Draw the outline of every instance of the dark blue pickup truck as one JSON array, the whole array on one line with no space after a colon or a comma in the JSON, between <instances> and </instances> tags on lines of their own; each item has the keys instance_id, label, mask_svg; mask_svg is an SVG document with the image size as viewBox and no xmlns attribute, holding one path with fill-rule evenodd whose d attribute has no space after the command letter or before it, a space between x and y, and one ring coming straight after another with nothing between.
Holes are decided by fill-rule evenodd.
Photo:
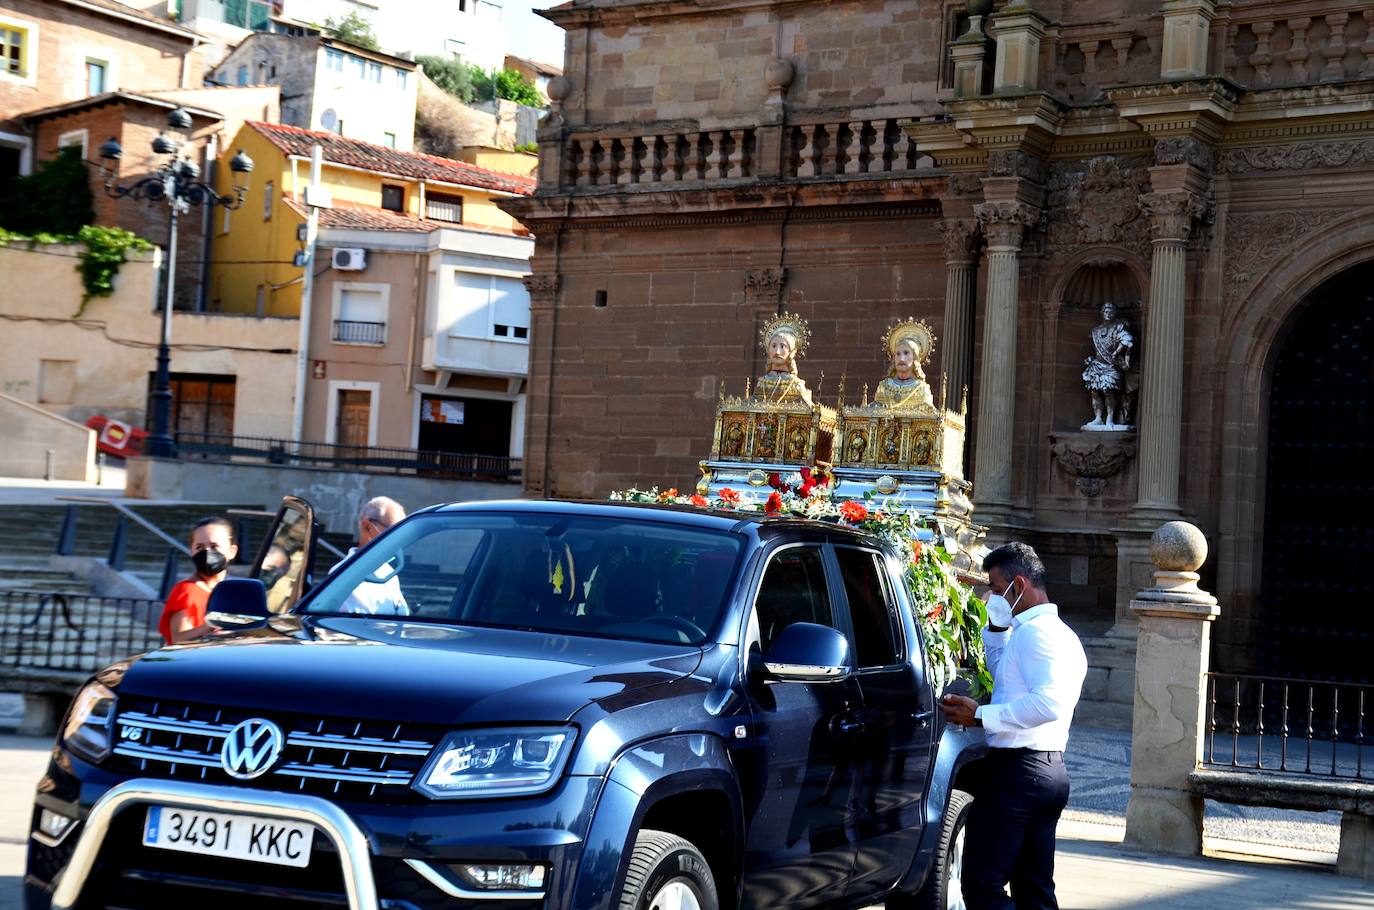
<instances>
[{"instance_id":1,"label":"dark blue pickup truck","mask_svg":"<svg viewBox=\"0 0 1374 910\"><path fill-rule=\"evenodd\" d=\"M920 636L899 564L878 540L825 523L621 504L514 502L439 507L415 514L311 584L311 522L286 509L258 577L222 582L209 608L229 630L193 644L166 647L105 669L76 695L37 793L25 884L27 908L74 908L531 908L606 910L808 907L961 907L957 878L968 797L959 776L986 748L981 731L944 725L926 674ZM309 591L274 613L277 591Z\"/></svg>"}]
</instances>

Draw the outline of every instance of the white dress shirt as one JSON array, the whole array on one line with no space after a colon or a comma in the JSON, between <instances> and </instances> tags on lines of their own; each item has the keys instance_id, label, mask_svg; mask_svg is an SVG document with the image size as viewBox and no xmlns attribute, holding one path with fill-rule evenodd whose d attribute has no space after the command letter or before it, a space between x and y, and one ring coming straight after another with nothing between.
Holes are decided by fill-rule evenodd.
<instances>
[{"instance_id":1,"label":"white dress shirt","mask_svg":"<svg viewBox=\"0 0 1374 910\"><path fill-rule=\"evenodd\" d=\"M356 587L339 607L339 612L378 615L408 615L410 610L400 586L399 580L389 564L384 564L375 571L372 579L365 580ZM350 556L356 551L356 547L350 549L346 555ZM337 565L330 570L332 574Z\"/></svg>"},{"instance_id":2,"label":"white dress shirt","mask_svg":"<svg viewBox=\"0 0 1374 910\"><path fill-rule=\"evenodd\" d=\"M977 708L975 716L981 720L990 745L996 748L1026 748L1038 751L1065 751L1071 721L1087 671L1086 655L1077 636L1059 617L1056 605L1046 602L1013 616L1011 629L1001 632L982 631L986 654L995 685L991 703Z\"/></svg>"}]
</instances>

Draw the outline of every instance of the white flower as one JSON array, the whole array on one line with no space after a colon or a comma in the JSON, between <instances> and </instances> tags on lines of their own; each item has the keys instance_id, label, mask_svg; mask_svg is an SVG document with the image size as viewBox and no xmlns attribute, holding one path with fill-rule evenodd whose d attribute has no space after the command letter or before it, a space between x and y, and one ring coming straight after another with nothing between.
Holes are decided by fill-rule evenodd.
<instances>
[{"instance_id":1,"label":"white flower","mask_svg":"<svg viewBox=\"0 0 1374 910\"><path fill-rule=\"evenodd\" d=\"M802 476L799 472L793 472L786 475L783 479L783 483L790 487L796 488L800 487L804 484L804 480Z\"/></svg>"}]
</instances>

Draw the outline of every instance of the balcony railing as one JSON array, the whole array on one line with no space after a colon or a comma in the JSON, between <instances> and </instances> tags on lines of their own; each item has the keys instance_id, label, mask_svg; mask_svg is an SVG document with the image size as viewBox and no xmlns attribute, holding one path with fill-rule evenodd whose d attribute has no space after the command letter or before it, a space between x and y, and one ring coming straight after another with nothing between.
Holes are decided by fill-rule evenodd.
<instances>
[{"instance_id":1,"label":"balcony railing","mask_svg":"<svg viewBox=\"0 0 1374 910\"><path fill-rule=\"evenodd\" d=\"M1224 28L1223 72L1240 84L1253 89L1321 82L1335 82L1374 77L1374 42L1364 39L1374 24L1374 13L1365 2L1331 3L1314 16L1313 4L1271 1L1232 7L1228 20L1213 27Z\"/></svg>"},{"instance_id":2,"label":"balcony railing","mask_svg":"<svg viewBox=\"0 0 1374 910\"><path fill-rule=\"evenodd\" d=\"M339 320L334 321L333 341L337 343L383 345L386 341L386 323Z\"/></svg>"},{"instance_id":3,"label":"balcony railing","mask_svg":"<svg viewBox=\"0 0 1374 910\"><path fill-rule=\"evenodd\" d=\"M296 442L274 438L183 433L176 436L176 451L181 458L209 461L243 461L377 473L408 474L508 482L517 482L521 479L522 459L508 456L428 451L399 448L339 445L313 442Z\"/></svg>"}]
</instances>

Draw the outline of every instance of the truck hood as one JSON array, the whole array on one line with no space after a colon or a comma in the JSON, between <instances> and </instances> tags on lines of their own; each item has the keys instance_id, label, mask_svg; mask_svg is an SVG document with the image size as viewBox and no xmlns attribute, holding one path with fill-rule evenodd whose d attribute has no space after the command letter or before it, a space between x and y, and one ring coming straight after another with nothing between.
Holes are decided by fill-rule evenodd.
<instances>
[{"instance_id":1,"label":"truck hood","mask_svg":"<svg viewBox=\"0 0 1374 910\"><path fill-rule=\"evenodd\" d=\"M451 725L564 722L584 706L638 689L669 683L693 672L702 659L699 647L670 645L360 617L285 617L273 618L268 628L231 634L207 642L165 647L130 662L117 686L121 694L209 703L248 709L284 709L317 716L339 716Z\"/></svg>"}]
</instances>

